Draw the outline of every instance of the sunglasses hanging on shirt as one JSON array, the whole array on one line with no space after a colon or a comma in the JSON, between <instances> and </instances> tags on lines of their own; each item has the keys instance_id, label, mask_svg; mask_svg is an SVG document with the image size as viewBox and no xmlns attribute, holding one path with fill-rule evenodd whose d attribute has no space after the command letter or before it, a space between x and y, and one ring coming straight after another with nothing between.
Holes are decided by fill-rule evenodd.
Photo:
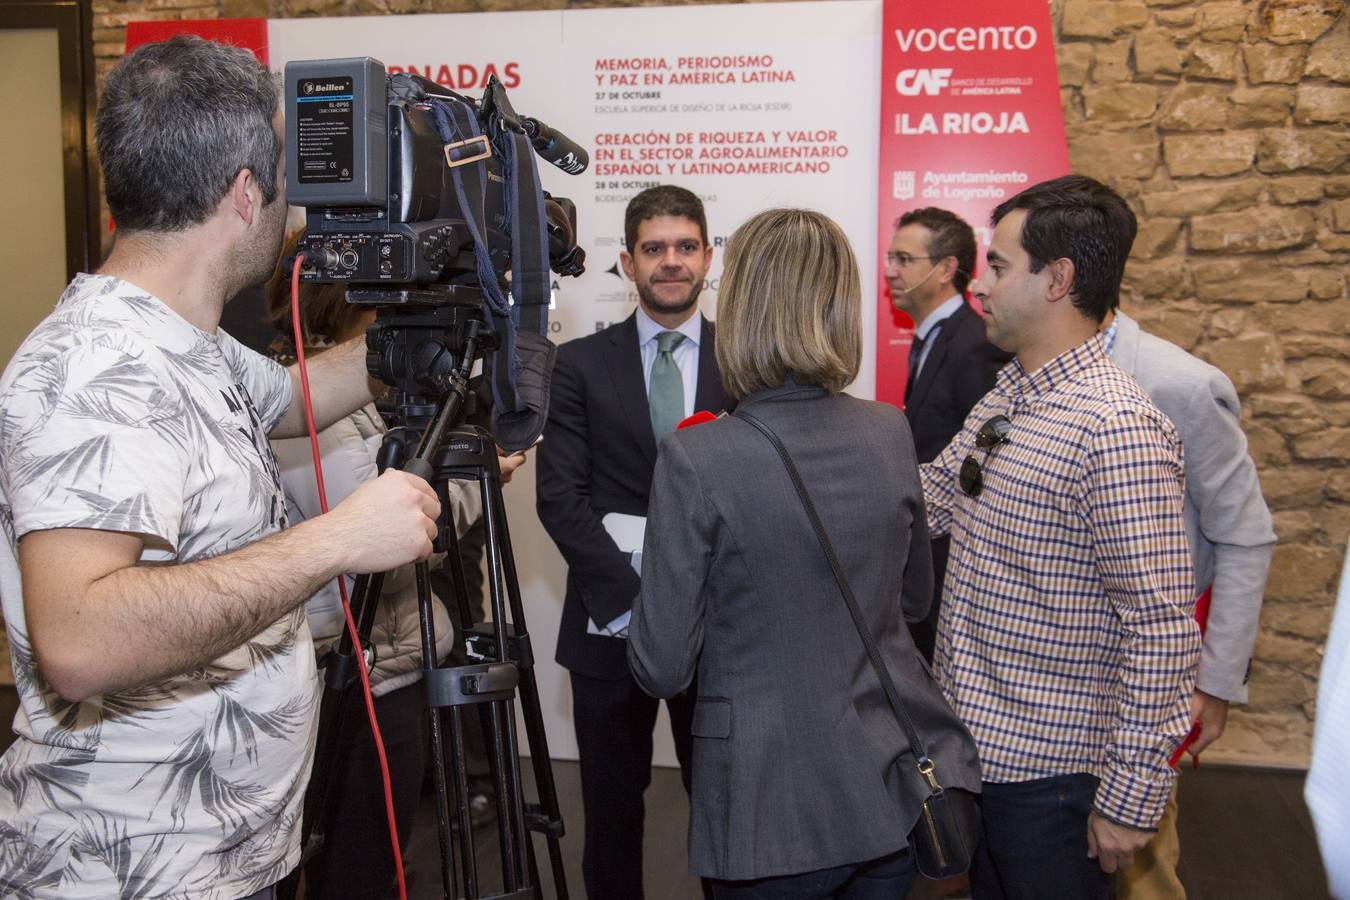
<instances>
[{"instance_id":1,"label":"sunglasses hanging on shirt","mask_svg":"<svg viewBox=\"0 0 1350 900\"><path fill-rule=\"evenodd\" d=\"M982 464L976 456L976 451L984 450L986 463L991 459L996 449L1009 441L1013 423L1004 415L1000 414L992 417L982 424L976 434L975 449L965 458L959 474L959 483L962 491L972 498L980 496L984 485L984 472Z\"/></svg>"}]
</instances>

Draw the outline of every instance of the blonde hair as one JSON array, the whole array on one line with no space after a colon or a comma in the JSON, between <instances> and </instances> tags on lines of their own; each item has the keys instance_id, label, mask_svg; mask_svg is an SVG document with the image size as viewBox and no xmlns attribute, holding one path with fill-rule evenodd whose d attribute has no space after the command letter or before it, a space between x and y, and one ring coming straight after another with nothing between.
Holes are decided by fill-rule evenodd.
<instances>
[{"instance_id":1,"label":"blonde hair","mask_svg":"<svg viewBox=\"0 0 1350 900\"><path fill-rule=\"evenodd\" d=\"M849 243L839 226L822 213L798 209L775 209L759 213L740 226L728 242L718 297L716 356L727 392L738 400L754 391L783 384L789 377L837 393L854 380L860 368L862 348L860 279L856 260Z\"/></svg>"}]
</instances>

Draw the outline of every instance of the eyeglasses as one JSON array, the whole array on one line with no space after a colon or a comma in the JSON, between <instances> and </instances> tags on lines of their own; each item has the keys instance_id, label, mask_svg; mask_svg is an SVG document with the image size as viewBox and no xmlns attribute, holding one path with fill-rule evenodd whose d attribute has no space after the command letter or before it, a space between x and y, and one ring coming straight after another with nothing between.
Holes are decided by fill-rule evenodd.
<instances>
[{"instance_id":1,"label":"eyeglasses","mask_svg":"<svg viewBox=\"0 0 1350 900\"><path fill-rule=\"evenodd\" d=\"M1009 442L1013 423L1005 416L1000 414L990 418L981 426L976 435L976 449L986 451L986 462L990 459L998 446ZM984 483L983 467L973 451L964 461L959 474L959 483L962 491L972 498L980 496Z\"/></svg>"},{"instance_id":2,"label":"eyeglasses","mask_svg":"<svg viewBox=\"0 0 1350 900\"><path fill-rule=\"evenodd\" d=\"M944 259L947 257L921 256L912 256L906 253L900 252L887 252L885 257L888 264L899 268L903 268L918 260L930 260Z\"/></svg>"}]
</instances>

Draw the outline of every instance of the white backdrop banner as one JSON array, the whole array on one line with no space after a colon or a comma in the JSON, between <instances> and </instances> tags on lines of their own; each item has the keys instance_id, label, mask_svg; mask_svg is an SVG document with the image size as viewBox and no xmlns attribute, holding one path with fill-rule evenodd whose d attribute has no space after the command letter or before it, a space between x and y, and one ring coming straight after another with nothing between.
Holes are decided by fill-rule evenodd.
<instances>
[{"instance_id":1,"label":"white backdrop banner","mask_svg":"<svg viewBox=\"0 0 1350 900\"><path fill-rule=\"evenodd\" d=\"M572 199L578 207L579 241L587 253L587 271L581 278L556 280L550 325L555 343L582 336L629 316L637 295L617 263L623 244L623 211L629 199L648 185L673 182L703 197L715 253L702 302L706 314L715 319L722 247L735 227L756 211L775 206L803 206L826 212L849 234L862 265L863 297L876 295L876 268L868 257L876 241L881 0L831 0L820 2L374 17L285 19L265 22L266 47L256 47L264 23L237 19L238 42L251 47L276 72L293 60L370 56L392 71L411 71L477 98L491 73L501 78L518 113L542 119L591 151L591 168L575 178L541 162L546 190ZM556 758L576 758L567 674L552 661L564 589L565 566L535 516L533 473L527 465L504 491L528 624L533 636L549 749ZM229 40L234 22L131 23L127 48L183 30ZM871 355L852 392L874 395ZM670 741L658 738L657 762L675 765ZM871 314L865 320L866 346L874 342L875 322Z\"/></svg>"}]
</instances>

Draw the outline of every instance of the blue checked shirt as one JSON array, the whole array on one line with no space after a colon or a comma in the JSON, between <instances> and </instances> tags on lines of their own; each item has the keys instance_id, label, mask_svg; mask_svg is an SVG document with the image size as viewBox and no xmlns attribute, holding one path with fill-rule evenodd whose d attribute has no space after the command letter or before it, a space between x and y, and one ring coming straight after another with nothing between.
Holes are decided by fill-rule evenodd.
<instances>
[{"instance_id":1,"label":"blue checked shirt","mask_svg":"<svg viewBox=\"0 0 1350 900\"><path fill-rule=\"evenodd\" d=\"M1108 359L1099 335L1027 375L1016 360L1001 370L993 390L972 410L963 429L935 461L921 468L931 533L952 535L935 656L936 679L978 743L986 782L1011 782L1087 772L1101 779L1093 805L1103 817L1131 827L1152 829L1160 818L1175 776L1167 760L1189 729L1189 706L1202 642L1193 614L1192 568L1183 523L1182 445L1177 431L1134 381ZM1012 420L1009 442L990 451L974 448L978 427L997 413ZM972 451L984 469L984 490L974 499L960 491L958 472Z\"/></svg>"}]
</instances>

